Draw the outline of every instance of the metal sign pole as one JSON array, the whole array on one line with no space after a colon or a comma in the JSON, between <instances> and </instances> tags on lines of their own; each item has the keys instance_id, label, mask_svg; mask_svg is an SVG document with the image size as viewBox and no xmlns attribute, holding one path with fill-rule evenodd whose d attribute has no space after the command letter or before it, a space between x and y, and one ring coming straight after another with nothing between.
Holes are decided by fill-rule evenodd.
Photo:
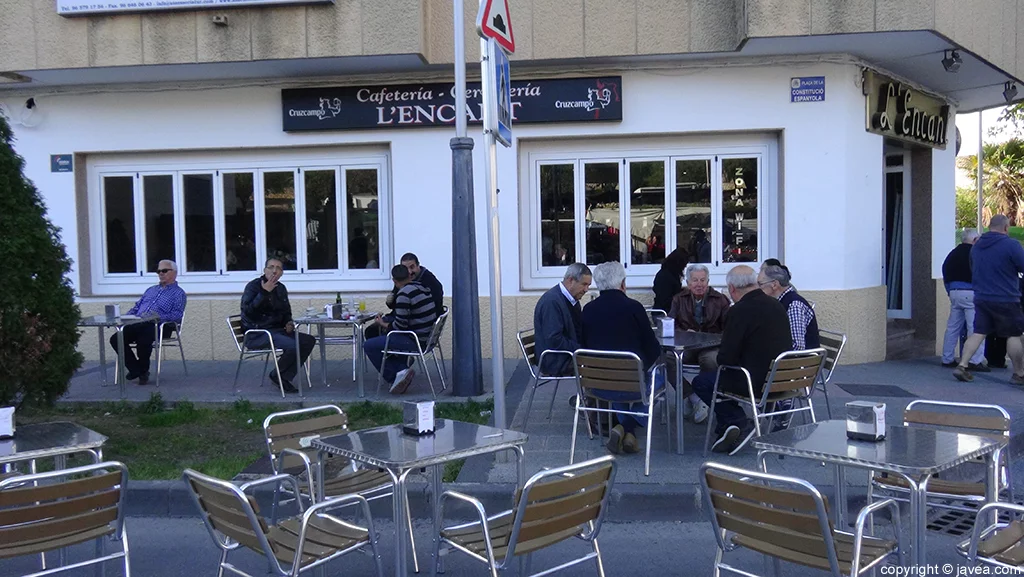
<instances>
[{"instance_id":1,"label":"metal sign pole","mask_svg":"<svg viewBox=\"0 0 1024 577\"><path fill-rule=\"evenodd\" d=\"M485 144L484 165L488 198L488 245L490 265L490 297L492 352L492 380L494 396L494 427L506 428L502 307L499 219L497 190L496 137L493 127L497 126L496 116L497 112L498 92L494 74L494 52L499 49L493 39L480 41L483 91L483 119Z\"/></svg>"},{"instance_id":2,"label":"metal sign pole","mask_svg":"<svg viewBox=\"0 0 1024 577\"><path fill-rule=\"evenodd\" d=\"M983 190L983 164L984 160L983 141L984 136L983 129L983 111L978 111L979 119L978 131L979 136L977 154L977 231L980 235L983 231L983 209L984 205Z\"/></svg>"}]
</instances>

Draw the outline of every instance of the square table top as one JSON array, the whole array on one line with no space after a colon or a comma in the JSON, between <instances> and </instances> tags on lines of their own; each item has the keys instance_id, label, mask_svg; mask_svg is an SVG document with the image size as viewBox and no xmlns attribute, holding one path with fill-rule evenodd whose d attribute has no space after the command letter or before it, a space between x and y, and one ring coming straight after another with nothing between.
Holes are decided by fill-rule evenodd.
<instances>
[{"instance_id":1,"label":"square table top","mask_svg":"<svg viewBox=\"0 0 1024 577\"><path fill-rule=\"evenodd\" d=\"M362 313L347 319L335 319L326 315L326 312L313 315L303 315L292 320L296 324L322 324L326 325L333 324L345 325L350 324L360 324L373 319L376 315L373 313Z\"/></svg>"},{"instance_id":2,"label":"square table top","mask_svg":"<svg viewBox=\"0 0 1024 577\"><path fill-rule=\"evenodd\" d=\"M17 426L13 438L0 440L0 464L42 458L100 448L108 437L72 422L61 421L48 423L36 423Z\"/></svg>"},{"instance_id":3,"label":"square table top","mask_svg":"<svg viewBox=\"0 0 1024 577\"><path fill-rule=\"evenodd\" d=\"M525 433L446 419L437 419L435 423L435 433L426 435L416 436L405 434L400 424L362 430L313 440L311 444L316 449L371 465L394 470L430 466L466 457L508 449L525 444L528 437Z\"/></svg>"},{"instance_id":4,"label":"square table top","mask_svg":"<svg viewBox=\"0 0 1024 577\"><path fill-rule=\"evenodd\" d=\"M787 455L904 474L916 478L934 474L990 453L1007 444L1007 440L918 426L889 426L884 439L877 442L852 440L846 437L846 420L828 420L796 427L763 436L754 440L754 448Z\"/></svg>"},{"instance_id":5,"label":"square table top","mask_svg":"<svg viewBox=\"0 0 1024 577\"><path fill-rule=\"evenodd\" d=\"M716 347L721 345L722 338L722 334L700 332L682 331L677 329L674 334L673 338L658 338L664 350L697 350Z\"/></svg>"},{"instance_id":6,"label":"square table top","mask_svg":"<svg viewBox=\"0 0 1024 577\"><path fill-rule=\"evenodd\" d=\"M145 322L151 322L156 320L160 317L152 316L141 317L134 315L123 315L116 317L109 317L105 315L94 315L90 316L82 316L78 322L78 326L87 327L110 327L125 326Z\"/></svg>"}]
</instances>

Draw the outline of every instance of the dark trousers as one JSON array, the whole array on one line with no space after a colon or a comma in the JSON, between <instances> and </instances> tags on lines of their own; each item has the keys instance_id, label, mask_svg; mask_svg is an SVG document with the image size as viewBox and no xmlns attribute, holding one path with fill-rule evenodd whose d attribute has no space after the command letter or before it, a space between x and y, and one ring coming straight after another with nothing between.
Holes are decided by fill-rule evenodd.
<instances>
[{"instance_id":1,"label":"dark trousers","mask_svg":"<svg viewBox=\"0 0 1024 577\"><path fill-rule=\"evenodd\" d=\"M724 401L720 400L714 405L716 424L716 431L719 435L729 426L735 425L742 428L750 422L745 411L737 402L729 400ZM693 391L707 404L711 407L716 377L715 372L700 372L692 382ZM731 382L727 381L721 388L722 391L738 394L745 396L750 392L742 385L730 386Z\"/></svg>"},{"instance_id":2,"label":"dark trousers","mask_svg":"<svg viewBox=\"0 0 1024 577\"><path fill-rule=\"evenodd\" d=\"M404 356L389 355L382 368L383 352L388 336L386 334L369 339L364 342L364 350L367 357L378 371L382 374L383 379L389 384L393 384L397 373L407 367L408 357ZM417 351L417 342L412 336L405 334L392 334L390 340L390 350Z\"/></svg>"},{"instance_id":3,"label":"dark trousers","mask_svg":"<svg viewBox=\"0 0 1024 577\"><path fill-rule=\"evenodd\" d=\"M127 351L124 358L125 367L128 373L139 375L150 371L150 360L156 338L156 325L152 322L144 322L125 326L123 330L123 339ZM109 342L115 353L120 354L116 333L110 336ZM164 330L164 337L170 337L174 329L174 325L167 325ZM135 344L135 351L130 347Z\"/></svg>"},{"instance_id":4,"label":"dark trousers","mask_svg":"<svg viewBox=\"0 0 1024 577\"><path fill-rule=\"evenodd\" d=\"M377 337L386 335L387 330L374 322L371 322L363 328L364 334L364 342ZM390 323L395 318L393 314L383 315L384 320Z\"/></svg>"},{"instance_id":5,"label":"dark trousers","mask_svg":"<svg viewBox=\"0 0 1024 577\"><path fill-rule=\"evenodd\" d=\"M281 373L280 377L290 382L296 377L298 366L296 360L296 347L298 347L302 363L305 363L316 344L316 338L309 334L297 332L287 333L282 329L277 330L271 330L274 347L285 351L278 360L278 367ZM269 348L269 339L265 333L253 333L246 337L246 346L251 349L262 349Z\"/></svg>"},{"instance_id":6,"label":"dark trousers","mask_svg":"<svg viewBox=\"0 0 1024 577\"><path fill-rule=\"evenodd\" d=\"M1007 340L1005 337L987 336L985 342L985 355L989 367L998 368L1006 368L1007 346Z\"/></svg>"}]
</instances>

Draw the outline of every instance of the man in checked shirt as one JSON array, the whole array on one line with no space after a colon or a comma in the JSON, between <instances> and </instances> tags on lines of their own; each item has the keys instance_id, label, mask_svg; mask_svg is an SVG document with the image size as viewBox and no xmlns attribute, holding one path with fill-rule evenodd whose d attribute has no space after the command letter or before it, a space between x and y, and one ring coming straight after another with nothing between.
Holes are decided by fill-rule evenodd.
<instances>
[{"instance_id":1,"label":"man in checked shirt","mask_svg":"<svg viewBox=\"0 0 1024 577\"><path fill-rule=\"evenodd\" d=\"M176 326L166 325L164 337L169 337L182 320L187 298L185 293L176 282L177 268L174 261L163 260L158 263L157 273L159 280L158 284L148 288L127 314L141 316L159 316L154 323L139 323L126 326L123 330L123 338L127 350L124 361L127 372L126 380L138 380L140 385L146 385L149 381L150 360L156 335L156 325L165 322L173 322ZM111 336L110 343L117 353L117 334ZM136 352L132 351L130 344L136 344Z\"/></svg>"},{"instance_id":2,"label":"man in checked shirt","mask_svg":"<svg viewBox=\"0 0 1024 577\"><path fill-rule=\"evenodd\" d=\"M786 310L789 318L793 342L793 350L802 350L818 348L820 344L818 326L813 308L804 298L800 296L791 284L791 277L788 267L773 260L765 263L761 268L757 282L764 293L779 300ZM776 420L773 431L788 428L793 413L789 413ZM793 400L787 399L777 403L777 410L787 410L792 408Z\"/></svg>"}]
</instances>

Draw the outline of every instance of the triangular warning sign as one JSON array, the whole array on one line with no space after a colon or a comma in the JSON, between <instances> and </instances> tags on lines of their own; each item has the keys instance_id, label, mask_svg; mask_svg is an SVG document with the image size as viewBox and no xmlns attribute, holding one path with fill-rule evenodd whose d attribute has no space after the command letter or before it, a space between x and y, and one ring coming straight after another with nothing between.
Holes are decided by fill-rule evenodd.
<instances>
[{"instance_id":1,"label":"triangular warning sign","mask_svg":"<svg viewBox=\"0 0 1024 577\"><path fill-rule=\"evenodd\" d=\"M493 38L500 47L510 54L515 52L515 43L511 20L508 0L486 0L481 6L477 19L477 28L480 35L485 38Z\"/></svg>"}]
</instances>

